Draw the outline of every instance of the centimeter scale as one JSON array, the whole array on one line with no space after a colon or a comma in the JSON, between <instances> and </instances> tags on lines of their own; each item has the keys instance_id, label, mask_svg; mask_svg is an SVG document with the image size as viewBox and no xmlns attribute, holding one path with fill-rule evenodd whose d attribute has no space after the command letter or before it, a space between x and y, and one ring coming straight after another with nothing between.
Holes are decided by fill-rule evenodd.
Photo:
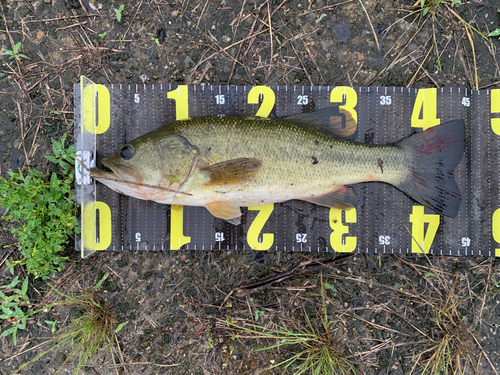
<instances>
[{"instance_id":1,"label":"centimeter scale","mask_svg":"<svg viewBox=\"0 0 500 375\"><path fill-rule=\"evenodd\" d=\"M244 208L241 225L235 226L213 216L203 207L165 205L124 196L91 179L87 171L76 163L76 199L82 208L82 233L76 240L76 246L85 257L98 250L114 251L133 250L209 250L216 249L394 253L426 253L458 256L463 255L500 256L500 90L473 91L461 88L417 89L389 87L263 86L178 85L160 84L122 84L98 85L83 77L80 84L75 85L76 149L82 163L90 167L122 145L165 124L190 117L229 114L283 117L333 106L349 112L356 121L355 142L383 144L396 142L411 134L453 119L464 119L466 126L465 154L454 173L462 195L462 203L458 216L452 219L438 215L417 203L389 184L370 182L353 186L359 200L358 205L349 210L321 207L302 201L294 201Z\"/></svg>"}]
</instances>

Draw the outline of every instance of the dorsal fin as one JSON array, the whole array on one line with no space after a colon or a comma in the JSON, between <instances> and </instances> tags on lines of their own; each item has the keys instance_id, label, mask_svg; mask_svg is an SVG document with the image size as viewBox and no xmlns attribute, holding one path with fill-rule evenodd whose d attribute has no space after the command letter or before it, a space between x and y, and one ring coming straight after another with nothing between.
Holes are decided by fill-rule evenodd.
<instances>
[{"instance_id":1,"label":"dorsal fin","mask_svg":"<svg viewBox=\"0 0 500 375\"><path fill-rule=\"evenodd\" d=\"M357 128L357 124L350 112L344 109L336 107L330 107L318 110L311 112L294 115L282 118L281 120L288 121L294 125L300 127L318 131L328 136L333 138L354 139Z\"/></svg>"}]
</instances>

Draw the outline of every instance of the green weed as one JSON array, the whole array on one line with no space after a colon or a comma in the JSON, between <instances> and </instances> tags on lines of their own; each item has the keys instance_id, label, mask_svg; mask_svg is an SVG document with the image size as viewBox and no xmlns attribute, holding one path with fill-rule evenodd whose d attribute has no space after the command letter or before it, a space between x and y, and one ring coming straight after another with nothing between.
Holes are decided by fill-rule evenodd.
<instances>
[{"instance_id":1,"label":"green weed","mask_svg":"<svg viewBox=\"0 0 500 375\"><path fill-rule=\"evenodd\" d=\"M500 39L500 28L497 28L497 29L491 32L486 36L490 37L499 36L499 41ZM497 11L500 12L500 9Z\"/></svg>"},{"instance_id":2,"label":"green weed","mask_svg":"<svg viewBox=\"0 0 500 375\"><path fill-rule=\"evenodd\" d=\"M116 14L116 19L117 17L118 22L120 22L122 17L122 11L124 10L124 6L123 4L117 9L115 8L114 10Z\"/></svg>"},{"instance_id":3,"label":"green weed","mask_svg":"<svg viewBox=\"0 0 500 375\"><path fill-rule=\"evenodd\" d=\"M38 171L30 169L16 173L9 172L10 179L0 178L0 204L7 210L2 219L12 222L10 230L17 238L17 246L23 257L18 263L26 266L28 272L36 277L45 278L49 275L62 270L67 258L60 255L69 240L79 229L76 217L75 198L73 189L74 153L74 145L65 148L66 133L59 142L52 139L54 156L45 156L49 160L60 167L60 176L54 172L49 176Z\"/></svg>"},{"instance_id":4,"label":"green weed","mask_svg":"<svg viewBox=\"0 0 500 375\"><path fill-rule=\"evenodd\" d=\"M462 4L461 0L418 0L420 4L424 17L428 12L435 13L436 9L439 5L448 5L452 7L459 4Z\"/></svg>"},{"instance_id":5,"label":"green weed","mask_svg":"<svg viewBox=\"0 0 500 375\"><path fill-rule=\"evenodd\" d=\"M21 42L19 42L14 45L13 50L4 49L4 50L2 53L2 55L6 55L10 57L11 59L13 58L17 60L21 60L19 59L22 58L29 59L29 57L19 52L21 46Z\"/></svg>"},{"instance_id":6,"label":"green weed","mask_svg":"<svg viewBox=\"0 0 500 375\"><path fill-rule=\"evenodd\" d=\"M20 289L18 286L21 282L19 276L15 276L11 283L7 285L0 286L0 294L2 314L0 315L0 319L9 322L12 326L1 333L0 337L11 335L15 346L17 343L17 331L26 329L27 320L35 313L31 308L28 295L27 297L28 281L27 276L22 283ZM10 267L12 273L14 268ZM11 264L7 264L9 268Z\"/></svg>"}]
</instances>

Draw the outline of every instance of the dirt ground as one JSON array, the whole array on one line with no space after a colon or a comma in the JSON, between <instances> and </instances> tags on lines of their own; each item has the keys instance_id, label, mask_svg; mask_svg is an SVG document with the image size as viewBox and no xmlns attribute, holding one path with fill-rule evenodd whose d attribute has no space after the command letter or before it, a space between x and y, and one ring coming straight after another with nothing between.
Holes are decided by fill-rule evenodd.
<instances>
[{"instance_id":1,"label":"dirt ground","mask_svg":"<svg viewBox=\"0 0 500 375\"><path fill-rule=\"evenodd\" d=\"M499 2L492 0L466 0L452 7L453 1L445 1L424 16L418 1L404 0L323 1L143 0L129 2L72 0L1 0L0 45L3 51L22 41L20 52L30 58L17 60L0 56L0 171L2 176L24 165L46 172L55 167L43 158L51 153L51 138L58 139L66 132L73 134L73 86L83 74L96 83L256 84L430 87L500 88L499 39L480 37L475 29L485 35L500 26ZM306 276L297 270L291 277L251 293L235 288L238 284L256 281L314 260L329 261L334 255L250 251L134 252L101 253L84 260L70 247L68 268L51 280L59 285L89 287L109 273L99 292L120 322L130 322L118 333L120 346L114 345L114 359L105 349L81 371L90 374L281 374L283 369L266 369L298 352L296 347L256 351L274 343L237 330L226 321L241 325L256 323L264 327L287 327L296 332L321 329L324 315L330 323L328 330L340 354L353 364L358 374L400 374L421 373L442 341L450 343L449 369L459 364L466 374L498 374L500 367L500 271L498 260L478 257L461 258L356 254ZM8 374L43 350L37 346L52 335L44 320L60 318L49 311L31 320L26 330L20 333L15 347L10 338L1 337L0 374ZM61 374L73 372L75 360L65 361L69 350L49 354L20 372L26 374L51 374L63 364ZM11 278L2 261L15 255L15 239L4 229L0 238L2 266L0 281L4 286ZM32 280L28 294L34 300L41 299L48 287L42 280ZM120 21L116 11L123 3Z\"/></svg>"}]
</instances>

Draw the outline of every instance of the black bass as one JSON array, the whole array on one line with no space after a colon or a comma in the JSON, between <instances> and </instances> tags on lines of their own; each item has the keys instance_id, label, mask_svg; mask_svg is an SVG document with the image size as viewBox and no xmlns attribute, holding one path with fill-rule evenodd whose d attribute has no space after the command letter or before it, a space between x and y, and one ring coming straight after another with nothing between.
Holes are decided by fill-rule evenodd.
<instances>
[{"instance_id":1,"label":"black bass","mask_svg":"<svg viewBox=\"0 0 500 375\"><path fill-rule=\"evenodd\" d=\"M102 164L112 172L93 168L90 175L110 188L128 196L162 203L205 207L215 216L236 224L240 223L241 208L296 199L328 207L347 209L356 203L356 195L350 185L363 182L377 181L391 184L418 202L433 209L436 213L451 217L457 216L461 202L461 195L454 178L454 170L463 155L465 131L463 120L454 120L412 135L395 144L379 145L362 144L338 138L343 130L336 125L332 128L324 124L333 118L328 109L281 119L272 119L255 117L217 116L197 118L174 122L133 140L102 160ZM349 129L357 124L346 114L346 125Z\"/></svg>"}]
</instances>

